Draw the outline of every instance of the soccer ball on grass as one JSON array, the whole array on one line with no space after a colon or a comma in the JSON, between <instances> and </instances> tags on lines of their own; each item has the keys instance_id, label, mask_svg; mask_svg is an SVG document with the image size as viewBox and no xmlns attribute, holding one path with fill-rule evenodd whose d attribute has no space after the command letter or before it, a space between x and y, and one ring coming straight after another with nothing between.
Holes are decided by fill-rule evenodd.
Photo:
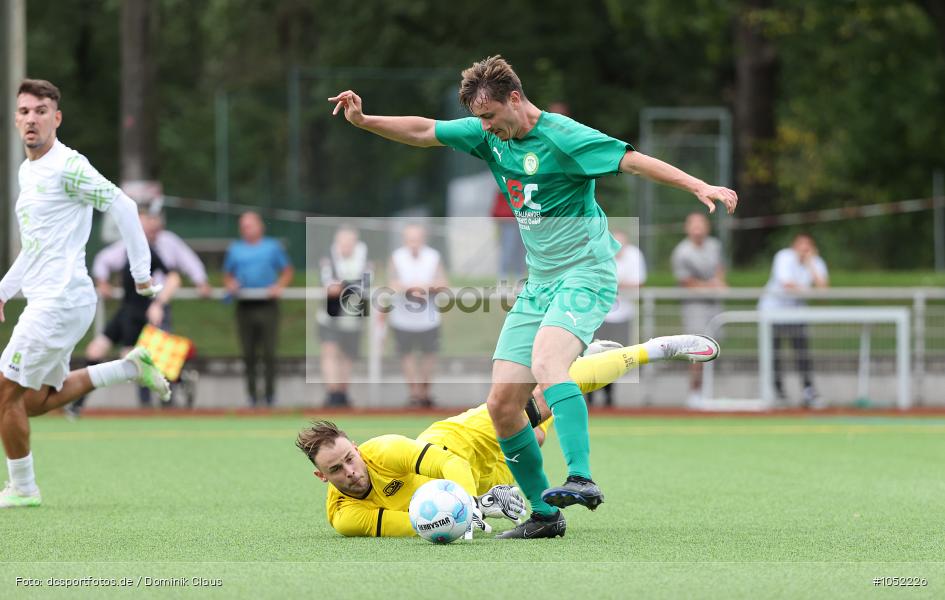
<instances>
[{"instance_id":1,"label":"soccer ball on grass","mask_svg":"<svg viewBox=\"0 0 945 600\"><path fill-rule=\"evenodd\" d=\"M438 479L429 481L417 489L413 495L409 507L409 516L412 527L420 537L434 543L443 544L452 542L462 537L469 528L473 517L474 502L470 495L458 484L450 480Z\"/></svg>"}]
</instances>

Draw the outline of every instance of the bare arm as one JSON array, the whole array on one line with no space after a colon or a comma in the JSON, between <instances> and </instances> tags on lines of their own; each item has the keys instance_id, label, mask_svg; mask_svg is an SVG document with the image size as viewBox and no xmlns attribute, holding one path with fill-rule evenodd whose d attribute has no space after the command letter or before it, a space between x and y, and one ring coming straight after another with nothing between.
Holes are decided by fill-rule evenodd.
<instances>
[{"instance_id":1,"label":"bare arm","mask_svg":"<svg viewBox=\"0 0 945 600\"><path fill-rule=\"evenodd\" d=\"M620 163L619 168L621 172L643 176L654 181L674 187L694 194L700 202L708 207L711 214L715 211L715 201L721 201L729 214L733 213L737 204L737 194L731 189L710 185L661 160L646 155L636 151L627 151Z\"/></svg>"},{"instance_id":2,"label":"bare arm","mask_svg":"<svg viewBox=\"0 0 945 600\"><path fill-rule=\"evenodd\" d=\"M228 273L224 273L224 285L229 294L236 294L240 288L240 285L238 281L232 274Z\"/></svg>"},{"instance_id":3,"label":"bare arm","mask_svg":"<svg viewBox=\"0 0 945 600\"><path fill-rule=\"evenodd\" d=\"M290 265L284 268L275 284L271 285L268 291L270 298L277 298L281 297L283 291L291 282L294 275L294 268Z\"/></svg>"},{"instance_id":4,"label":"bare arm","mask_svg":"<svg viewBox=\"0 0 945 600\"><path fill-rule=\"evenodd\" d=\"M727 287L726 278L726 272L724 266L719 266L716 271L714 279L715 285L718 287Z\"/></svg>"},{"instance_id":5,"label":"bare arm","mask_svg":"<svg viewBox=\"0 0 945 600\"><path fill-rule=\"evenodd\" d=\"M430 291L434 293L446 289L449 285L446 273L441 261L437 268L435 278Z\"/></svg>"},{"instance_id":6,"label":"bare arm","mask_svg":"<svg viewBox=\"0 0 945 600\"><path fill-rule=\"evenodd\" d=\"M336 104L332 114L337 115L339 110L343 109L345 118L355 126L390 140L404 144L419 147L443 146L435 137L435 120L423 117L409 116L385 116L365 115L362 111L362 100L354 91L348 90L328 99Z\"/></svg>"},{"instance_id":7,"label":"bare arm","mask_svg":"<svg viewBox=\"0 0 945 600\"><path fill-rule=\"evenodd\" d=\"M812 277L814 287L819 288L827 288L829 285L829 278L827 273L825 264L821 261L820 262L816 247L806 263L806 265Z\"/></svg>"},{"instance_id":8,"label":"bare arm","mask_svg":"<svg viewBox=\"0 0 945 600\"><path fill-rule=\"evenodd\" d=\"M725 269L719 268L711 279L705 280L692 277L687 277L679 280L680 287L691 288L724 288L728 287L725 281Z\"/></svg>"}]
</instances>

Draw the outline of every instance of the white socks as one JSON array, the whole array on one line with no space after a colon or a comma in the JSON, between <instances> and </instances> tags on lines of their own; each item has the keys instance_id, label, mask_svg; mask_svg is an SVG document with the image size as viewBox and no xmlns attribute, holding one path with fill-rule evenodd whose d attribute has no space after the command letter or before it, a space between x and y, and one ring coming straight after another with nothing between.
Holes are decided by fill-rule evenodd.
<instances>
[{"instance_id":1,"label":"white socks","mask_svg":"<svg viewBox=\"0 0 945 600\"><path fill-rule=\"evenodd\" d=\"M653 338L643 343L642 345L645 349L647 353L649 362L655 362L666 358L666 354L663 345L660 343L661 337Z\"/></svg>"},{"instance_id":2,"label":"white socks","mask_svg":"<svg viewBox=\"0 0 945 600\"><path fill-rule=\"evenodd\" d=\"M11 482L18 492L29 495L35 494L39 491L35 481L35 476L33 468L33 458L31 453L25 457L18 459L7 459L8 470Z\"/></svg>"},{"instance_id":3,"label":"white socks","mask_svg":"<svg viewBox=\"0 0 945 600\"><path fill-rule=\"evenodd\" d=\"M122 359L112 361L95 365L89 366L88 371L92 384L97 388L108 386L117 383L125 382L134 379L137 375L137 369L133 363Z\"/></svg>"}]
</instances>

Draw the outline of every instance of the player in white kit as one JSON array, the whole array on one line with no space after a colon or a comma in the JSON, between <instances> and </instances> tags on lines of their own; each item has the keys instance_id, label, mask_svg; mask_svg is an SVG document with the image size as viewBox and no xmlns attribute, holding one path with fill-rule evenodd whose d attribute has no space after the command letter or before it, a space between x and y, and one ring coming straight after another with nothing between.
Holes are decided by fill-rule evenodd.
<instances>
[{"instance_id":1,"label":"player in white kit","mask_svg":"<svg viewBox=\"0 0 945 600\"><path fill-rule=\"evenodd\" d=\"M98 299L86 268L85 249L91 230L93 208L114 216L127 249L131 271L139 294L150 297L161 289L152 283L149 247L138 217L135 202L91 167L86 158L58 141L55 133L63 118L59 109L60 91L47 80L24 80L18 89L15 122L25 147L26 159L20 167L16 213L21 235L21 251L0 283L0 322L4 322L3 305L21 289L27 303L0 358L0 435L5 451L10 479L0 494L0 508L39 506L42 500L35 479L30 443L29 416L36 416L62 406L95 388L125 381L137 381L163 397L169 395L168 384L143 348L135 349L123 359L69 372L69 360L74 347L92 324Z\"/></svg>"}]
</instances>

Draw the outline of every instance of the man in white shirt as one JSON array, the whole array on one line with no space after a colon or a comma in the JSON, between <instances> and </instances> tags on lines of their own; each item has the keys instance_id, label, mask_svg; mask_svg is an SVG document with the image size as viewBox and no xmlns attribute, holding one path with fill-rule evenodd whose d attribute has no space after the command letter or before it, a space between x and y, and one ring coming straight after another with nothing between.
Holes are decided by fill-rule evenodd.
<instances>
[{"instance_id":1,"label":"man in white shirt","mask_svg":"<svg viewBox=\"0 0 945 600\"><path fill-rule=\"evenodd\" d=\"M639 288L646 282L647 272L644 257L637 246L629 242L628 236L623 231L613 231L612 235L622 245L615 258L617 269L618 293L615 301L600 327L594 335L595 339L614 341L625 347L631 345L631 327L639 300ZM609 383L601 389L605 395L605 405L611 407L614 403L613 391L615 383ZM594 392L589 392L586 396L589 405L593 403Z\"/></svg>"},{"instance_id":2,"label":"man in white shirt","mask_svg":"<svg viewBox=\"0 0 945 600\"><path fill-rule=\"evenodd\" d=\"M388 319L388 323L393 331L398 353L401 357L403 371L410 391L410 404L415 407L428 408L433 406L430 390L432 375L435 369L440 337L441 315L434 301L436 292L448 286L447 280L439 252L426 244L426 230L421 224L410 224L403 229L403 245L392 253L389 266L390 286L396 293Z\"/></svg>"},{"instance_id":3,"label":"man in white shirt","mask_svg":"<svg viewBox=\"0 0 945 600\"><path fill-rule=\"evenodd\" d=\"M827 268L811 236L801 232L793 240L791 247L780 250L774 257L770 278L759 301L759 310L804 306L804 301L791 293L814 288L826 288L829 284ZM809 355L808 337L805 323L777 325L773 326L773 342L775 351L774 370L775 389L780 401L785 399L783 384L780 351L783 340L789 339L794 349L798 368L803 380L803 405L808 408L817 408L817 394L812 382L812 365Z\"/></svg>"},{"instance_id":4,"label":"man in white shirt","mask_svg":"<svg viewBox=\"0 0 945 600\"><path fill-rule=\"evenodd\" d=\"M27 303L0 358L0 435L5 450L10 479L0 494L0 508L39 506L42 500L34 477L28 418L65 405L91 389L125 381L137 381L165 397L169 394L168 385L144 349L137 349L122 359L69 372L69 360L74 347L94 320L97 296L85 265L85 249L91 229L93 208L112 214L127 245L130 268L139 294L152 297L161 290L150 277L150 255L134 202L96 171L82 155L56 140L56 131L63 117L59 109L60 92L52 83L42 80L24 80L18 89L15 122L24 144L26 157L18 173L20 193L15 207L23 248L0 283L0 322L4 322L3 305L21 289Z\"/></svg>"}]
</instances>

